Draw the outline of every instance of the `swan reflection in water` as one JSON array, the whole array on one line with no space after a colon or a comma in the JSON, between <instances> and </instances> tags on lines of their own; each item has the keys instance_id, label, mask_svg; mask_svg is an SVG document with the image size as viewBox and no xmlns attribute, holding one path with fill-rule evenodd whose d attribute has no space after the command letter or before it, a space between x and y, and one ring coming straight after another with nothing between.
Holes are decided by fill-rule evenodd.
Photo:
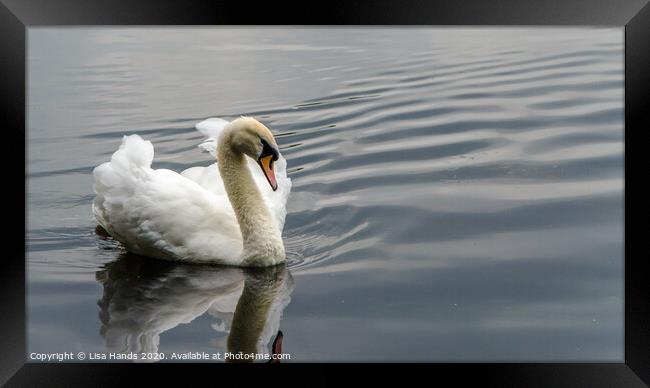
<instances>
[{"instance_id":1,"label":"swan reflection in water","mask_svg":"<svg viewBox=\"0 0 650 388\"><path fill-rule=\"evenodd\" d=\"M227 343L212 341L216 348L211 352L224 352L251 354L269 354L269 344L274 336L271 352L281 353L282 334L279 329L282 312L289 303L293 285L292 277L285 265L263 268L214 267L197 265L178 264L126 254L97 272L95 277L103 286L103 296L98 302L100 309L101 330L108 352L123 353L158 353L161 334L179 325L188 323L206 313L214 317L216 321L210 326L217 332L227 334Z\"/></svg>"}]
</instances>

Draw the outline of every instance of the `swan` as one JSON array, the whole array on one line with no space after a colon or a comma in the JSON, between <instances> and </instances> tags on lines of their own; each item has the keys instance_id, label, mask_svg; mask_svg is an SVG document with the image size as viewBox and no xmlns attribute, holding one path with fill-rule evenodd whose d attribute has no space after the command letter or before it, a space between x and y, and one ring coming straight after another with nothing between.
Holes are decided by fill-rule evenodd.
<instances>
[{"instance_id":1,"label":"swan","mask_svg":"<svg viewBox=\"0 0 650 388\"><path fill-rule=\"evenodd\" d=\"M193 167L179 173L166 169L151 169L154 153L153 144L137 135L124 136L119 148L109 160L93 169L95 198L92 205L92 211L99 225L130 252L148 257L185 262L257 267L272 266L285 261L285 251L281 235L286 215L286 204L292 183L286 174L286 161L279 151L275 138L270 130L254 118L243 116L230 122L219 118L210 118L197 124L196 129L208 138L198 146L216 157L216 163L206 167Z\"/></svg>"}]
</instances>

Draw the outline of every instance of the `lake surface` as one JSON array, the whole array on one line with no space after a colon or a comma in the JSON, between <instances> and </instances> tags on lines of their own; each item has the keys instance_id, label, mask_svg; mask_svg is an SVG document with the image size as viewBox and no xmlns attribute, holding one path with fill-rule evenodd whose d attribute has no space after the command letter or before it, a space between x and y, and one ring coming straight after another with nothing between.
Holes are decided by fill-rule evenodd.
<instances>
[{"instance_id":1,"label":"lake surface","mask_svg":"<svg viewBox=\"0 0 650 388\"><path fill-rule=\"evenodd\" d=\"M222 352L230 348L251 348L266 353L278 330L283 332L282 350L294 361L623 361L623 126L623 28L200 28L30 28L28 32L28 190L27 268L28 352ZM155 144L154 168L184 169L213 163L197 146L203 139L193 126L207 117L235 118L242 114L255 116L275 132L293 184L283 236L288 254L287 266L259 271L168 263L127 254L113 239L96 232L92 212L92 168L108 160L126 134L138 133Z\"/></svg>"}]
</instances>

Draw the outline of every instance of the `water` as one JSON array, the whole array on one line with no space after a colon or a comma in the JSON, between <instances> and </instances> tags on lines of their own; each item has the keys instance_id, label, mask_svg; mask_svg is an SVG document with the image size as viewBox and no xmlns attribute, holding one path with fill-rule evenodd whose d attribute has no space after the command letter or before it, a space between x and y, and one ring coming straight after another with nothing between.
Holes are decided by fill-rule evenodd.
<instances>
[{"instance_id":1,"label":"water","mask_svg":"<svg viewBox=\"0 0 650 388\"><path fill-rule=\"evenodd\" d=\"M267 351L279 328L283 333L282 349L294 361L623 361L623 28L269 28L30 28L28 34L28 205L27 255L28 287L28 352L219 352L230 348ZM243 114L255 116L275 131L293 182L284 235L289 260L286 267L259 272L230 268L176 265L127 255L116 242L96 232L91 212L93 167L109 159L124 134L138 133L155 143L154 167L179 170L212 162L195 146L203 139L192 127L206 117L234 118Z\"/></svg>"}]
</instances>

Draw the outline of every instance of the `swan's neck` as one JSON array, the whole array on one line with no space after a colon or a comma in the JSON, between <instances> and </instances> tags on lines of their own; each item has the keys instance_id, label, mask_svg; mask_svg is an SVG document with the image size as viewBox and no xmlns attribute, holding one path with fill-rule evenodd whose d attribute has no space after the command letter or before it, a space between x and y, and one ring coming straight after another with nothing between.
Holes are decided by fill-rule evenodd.
<instances>
[{"instance_id":1,"label":"swan's neck","mask_svg":"<svg viewBox=\"0 0 650 388\"><path fill-rule=\"evenodd\" d=\"M274 263L282 261L285 254L280 232L265 203L248 167L246 156L240 152L233 150L230 141L230 136L226 134L218 146L217 157L219 170L228 196L237 218L243 240L243 263L250 265L268 265L270 261Z\"/></svg>"}]
</instances>

